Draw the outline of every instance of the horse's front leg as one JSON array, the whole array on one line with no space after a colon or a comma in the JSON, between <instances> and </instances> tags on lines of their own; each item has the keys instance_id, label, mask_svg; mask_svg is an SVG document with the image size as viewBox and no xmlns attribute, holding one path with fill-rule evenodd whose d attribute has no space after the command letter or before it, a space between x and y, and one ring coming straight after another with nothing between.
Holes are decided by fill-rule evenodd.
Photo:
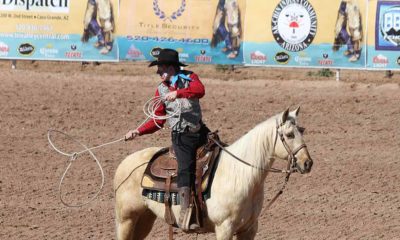
<instances>
[{"instance_id":1,"label":"horse's front leg","mask_svg":"<svg viewBox=\"0 0 400 240\"><path fill-rule=\"evenodd\" d=\"M255 238L258 228L258 221L255 221L248 229L244 231L237 234L237 240L253 240Z\"/></svg>"},{"instance_id":2,"label":"horse's front leg","mask_svg":"<svg viewBox=\"0 0 400 240\"><path fill-rule=\"evenodd\" d=\"M216 239L219 240L232 240L234 232L233 233L232 225L231 221L225 220L222 224L218 225L215 227Z\"/></svg>"}]
</instances>

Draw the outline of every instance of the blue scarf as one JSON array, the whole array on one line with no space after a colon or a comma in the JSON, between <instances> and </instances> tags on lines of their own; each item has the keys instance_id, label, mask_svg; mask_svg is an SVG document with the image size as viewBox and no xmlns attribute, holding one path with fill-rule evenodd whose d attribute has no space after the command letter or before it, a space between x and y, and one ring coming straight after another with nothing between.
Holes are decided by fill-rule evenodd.
<instances>
[{"instance_id":1,"label":"blue scarf","mask_svg":"<svg viewBox=\"0 0 400 240\"><path fill-rule=\"evenodd\" d=\"M188 76L181 73L178 73L178 74L171 77L170 82L171 80L171 85L174 86L175 86L175 84L179 78L181 78L188 81L192 81L192 79Z\"/></svg>"}]
</instances>

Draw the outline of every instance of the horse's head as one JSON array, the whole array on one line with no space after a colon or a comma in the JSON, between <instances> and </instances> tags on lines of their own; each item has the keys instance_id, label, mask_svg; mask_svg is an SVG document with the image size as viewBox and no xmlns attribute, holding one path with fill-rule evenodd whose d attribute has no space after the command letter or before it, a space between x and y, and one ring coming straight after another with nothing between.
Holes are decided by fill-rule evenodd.
<instances>
[{"instance_id":1,"label":"horse's head","mask_svg":"<svg viewBox=\"0 0 400 240\"><path fill-rule=\"evenodd\" d=\"M296 169L302 173L306 173L310 172L313 164L313 161L309 154L307 147L303 139L304 128L297 125L297 118L300 108L300 107L290 113L288 109L276 118L276 135L275 140L274 153L275 157L282 159L288 159L288 163L291 169Z\"/></svg>"}]
</instances>

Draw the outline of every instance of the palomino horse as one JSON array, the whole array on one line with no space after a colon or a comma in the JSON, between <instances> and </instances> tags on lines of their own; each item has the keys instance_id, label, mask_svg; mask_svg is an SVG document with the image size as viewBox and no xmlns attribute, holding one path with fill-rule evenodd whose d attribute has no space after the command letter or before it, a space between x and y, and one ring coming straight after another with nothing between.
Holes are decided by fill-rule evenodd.
<instances>
[{"instance_id":1,"label":"palomino horse","mask_svg":"<svg viewBox=\"0 0 400 240\"><path fill-rule=\"evenodd\" d=\"M232 239L235 234L238 239L254 240L258 226L258 218L262 208L264 192L264 181L275 159L289 160L292 156L293 167L302 173L310 172L313 163L303 139L301 128L296 125L299 108L289 113L289 109L261 123L226 149L237 157L246 162L246 164L237 160L225 151L222 151L218 160L210 192L210 198L206 200L207 217L204 222L204 231L215 232L217 240L225 240ZM116 202L116 232L118 240L144 239L150 232L156 218L164 219L165 205L146 198L142 196L141 180L147 163L160 148L155 146L134 153L126 158L119 166L116 172L114 183ZM172 206L172 210L175 216L179 216L180 205Z\"/></svg>"}]
</instances>

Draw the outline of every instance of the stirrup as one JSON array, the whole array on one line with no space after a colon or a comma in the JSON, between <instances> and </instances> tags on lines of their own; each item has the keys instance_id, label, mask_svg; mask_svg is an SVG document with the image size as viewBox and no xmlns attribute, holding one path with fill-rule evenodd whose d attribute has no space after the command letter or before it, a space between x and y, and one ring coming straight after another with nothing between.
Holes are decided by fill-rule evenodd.
<instances>
[{"instance_id":1,"label":"stirrup","mask_svg":"<svg viewBox=\"0 0 400 240\"><path fill-rule=\"evenodd\" d=\"M190 221L193 209L193 206L191 205L186 209L184 213L183 214L181 209L179 220L178 226L184 231L188 231L191 230L190 227Z\"/></svg>"}]
</instances>

